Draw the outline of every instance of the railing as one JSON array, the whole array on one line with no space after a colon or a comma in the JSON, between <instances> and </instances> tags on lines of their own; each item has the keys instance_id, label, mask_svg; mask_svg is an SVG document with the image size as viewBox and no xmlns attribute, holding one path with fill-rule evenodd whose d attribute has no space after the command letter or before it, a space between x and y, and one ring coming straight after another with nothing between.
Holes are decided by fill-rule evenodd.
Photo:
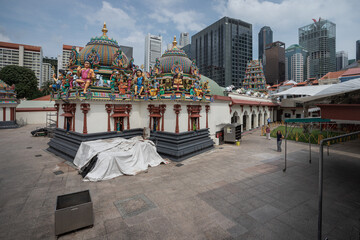
<instances>
[{"instance_id":1,"label":"railing","mask_svg":"<svg viewBox=\"0 0 360 240\"><path fill-rule=\"evenodd\" d=\"M318 240L322 240L322 211L323 191L323 145L331 141L335 141L339 139L342 139L343 141L355 139L351 137L353 136L356 138L360 137L360 130L356 132L350 133L334 137L327 138L320 141L319 154L319 183L318 204Z\"/></svg>"}]
</instances>

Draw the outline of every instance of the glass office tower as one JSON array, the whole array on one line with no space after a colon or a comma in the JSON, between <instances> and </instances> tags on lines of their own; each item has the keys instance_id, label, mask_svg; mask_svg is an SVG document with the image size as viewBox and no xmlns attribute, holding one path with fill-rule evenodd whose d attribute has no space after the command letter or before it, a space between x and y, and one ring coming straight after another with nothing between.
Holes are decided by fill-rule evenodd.
<instances>
[{"instance_id":1,"label":"glass office tower","mask_svg":"<svg viewBox=\"0 0 360 240\"><path fill-rule=\"evenodd\" d=\"M224 17L196 34L192 36L191 45L191 54L196 60L197 66L199 67L200 73L216 81L222 87L233 85L236 87L240 87L245 74L246 67L248 61L252 60L252 25L240 20L227 17Z\"/></svg>"}]
</instances>

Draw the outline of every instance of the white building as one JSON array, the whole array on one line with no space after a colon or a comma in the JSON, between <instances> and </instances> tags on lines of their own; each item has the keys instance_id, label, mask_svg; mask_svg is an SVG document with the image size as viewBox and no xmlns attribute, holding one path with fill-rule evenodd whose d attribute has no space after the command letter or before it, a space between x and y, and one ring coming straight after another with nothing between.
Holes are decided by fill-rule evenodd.
<instances>
[{"instance_id":1,"label":"white building","mask_svg":"<svg viewBox=\"0 0 360 240\"><path fill-rule=\"evenodd\" d=\"M149 71L150 67L150 66L154 66L155 62L156 62L156 58L160 58L162 54L162 36L151 35L149 32L145 39L145 57L144 59L145 71Z\"/></svg>"},{"instance_id":2,"label":"white building","mask_svg":"<svg viewBox=\"0 0 360 240\"><path fill-rule=\"evenodd\" d=\"M189 35L190 34L186 32L182 32L181 34L180 32L180 38L179 45L181 46L185 46L189 44L190 44ZM181 48L180 46L179 48Z\"/></svg>"},{"instance_id":3,"label":"white building","mask_svg":"<svg viewBox=\"0 0 360 240\"><path fill-rule=\"evenodd\" d=\"M0 69L6 66L11 65L16 65L25 67L33 70L38 80L38 87L40 88L43 82L42 77L42 61L43 57L42 48L38 46L34 46L28 45L5 42L0 42Z\"/></svg>"},{"instance_id":4,"label":"white building","mask_svg":"<svg viewBox=\"0 0 360 240\"><path fill-rule=\"evenodd\" d=\"M54 71L51 64L49 63L44 63L43 61L42 66L42 80L43 84L44 82L52 80L52 77L54 73Z\"/></svg>"},{"instance_id":5,"label":"white building","mask_svg":"<svg viewBox=\"0 0 360 240\"><path fill-rule=\"evenodd\" d=\"M293 80L298 83L304 81L309 78L308 69L309 59L307 50L297 44L292 45L286 49L285 54L285 80Z\"/></svg>"},{"instance_id":6,"label":"white building","mask_svg":"<svg viewBox=\"0 0 360 240\"><path fill-rule=\"evenodd\" d=\"M340 51L336 53L336 71L338 71L345 68L348 64L348 53L344 51Z\"/></svg>"}]
</instances>

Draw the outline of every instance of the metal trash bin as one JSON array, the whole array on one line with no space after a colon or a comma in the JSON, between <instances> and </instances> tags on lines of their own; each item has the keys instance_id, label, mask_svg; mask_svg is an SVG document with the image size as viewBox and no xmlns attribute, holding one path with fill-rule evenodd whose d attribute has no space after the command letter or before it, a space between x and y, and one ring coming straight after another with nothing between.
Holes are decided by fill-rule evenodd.
<instances>
[{"instance_id":1,"label":"metal trash bin","mask_svg":"<svg viewBox=\"0 0 360 240\"><path fill-rule=\"evenodd\" d=\"M58 196L57 201L55 215L55 234L56 236L72 231L89 226L93 226L94 222L93 209L93 203L92 203L89 190L84 191L63 195Z\"/></svg>"},{"instance_id":2,"label":"metal trash bin","mask_svg":"<svg viewBox=\"0 0 360 240\"><path fill-rule=\"evenodd\" d=\"M229 142L234 143L239 140L241 139L241 124L228 124L224 126L224 142Z\"/></svg>"}]
</instances>

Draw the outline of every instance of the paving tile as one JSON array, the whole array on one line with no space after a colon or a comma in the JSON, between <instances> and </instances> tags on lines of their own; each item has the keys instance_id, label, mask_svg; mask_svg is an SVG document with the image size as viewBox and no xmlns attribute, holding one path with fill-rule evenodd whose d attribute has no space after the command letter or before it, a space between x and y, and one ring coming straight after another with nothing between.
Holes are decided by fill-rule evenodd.
<instances>
[{"instance_id":1,"label":"paving tile","mask_svg":"<svg viewBox=\"0 0 360 240\"><path fill-rule=\"evenodd\" d=\"M259 222L264 223L273 218L281 214L282 212L282 211L270 205L267 204L250 212L248 214Z\"/></svg>"}]
</instances>

